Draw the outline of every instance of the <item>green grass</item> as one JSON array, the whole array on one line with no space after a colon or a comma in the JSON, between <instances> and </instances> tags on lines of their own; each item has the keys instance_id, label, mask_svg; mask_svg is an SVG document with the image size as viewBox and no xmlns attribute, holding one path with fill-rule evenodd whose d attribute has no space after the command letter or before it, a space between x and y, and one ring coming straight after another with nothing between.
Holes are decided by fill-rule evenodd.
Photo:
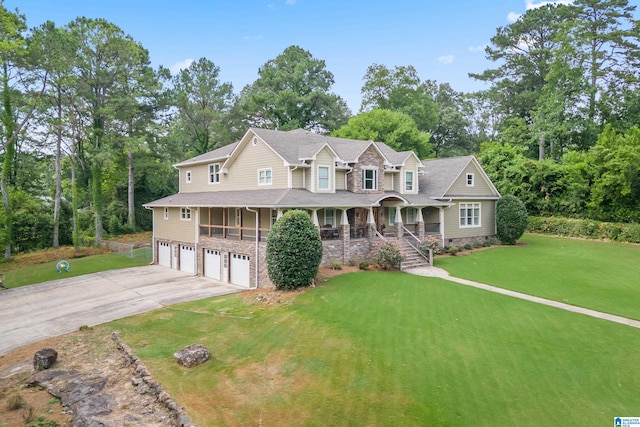
<instances>
[{"instance_id":1,"label":"green grass","mask_svg":"<svg viewBox=\"0 0 640 427\"><path fill-rule=\"evenodd\" d=\"M521 240L522 245L511 247L502 247L450 257L436 258L436 266L446 269L451 275L566 303L640 320L640 246L613 242L588 241L565 238L535 235L525 235Z\"/></svg>"},{"instance_id":2,"label":"green grass","mask_svg":"<svg viewBox=\"0 0 640 427\"><path fill-rule=\"evenodd\" d=\"M72 277L109 270L145 265L149 264L150 260L149 248L139 248L134 251L134 258L131 258L116 254L95 255L67 260L69 263L69 272L63 270L58 274L56 267L57 261L34 265L14 270L10 270L5 273L4 286L12 288L54 280L60 279L66 277Z\"/></svg>"},{"instance_id":3,"label":"green grass","mask_svg":"<svg viewBox=\"0 0 640 427\"><path fill-rule=\"evenodd\" d=\"M393 272L359 272L340 276L297 296L293 302L269 307L235 295L178 305L108 324L109 330L116 329L179 404L186 407L197 426L231 425L440 426L477 425L557 426L610 425L614 416L630 416L640 407L640 372L637 368L640 331L633 328L440 280ZM177 366L171 355L183 346L198 342L209 347L213 359L198 367L187 369Z\"/></svg>"}]
</instances>

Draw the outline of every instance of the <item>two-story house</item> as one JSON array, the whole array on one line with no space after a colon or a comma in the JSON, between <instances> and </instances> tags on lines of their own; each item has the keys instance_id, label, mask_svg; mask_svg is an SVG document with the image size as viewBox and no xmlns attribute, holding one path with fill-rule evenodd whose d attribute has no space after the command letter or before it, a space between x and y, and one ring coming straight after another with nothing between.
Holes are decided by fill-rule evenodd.
<instances>
[{"instance_id":1,"label":"two-story house","mask_svg":"<svg viewBox=\"0 0 640 427\"><path fill-rule=\"evenodd\" d=\"M286 132L252 128L237 142L174 165L179 173L179 193L144 205L153 211L153 233L154 263L248 287L270 286L265 261L266 237L272 225L287 209L302 209L307 211L318 228L324 246L323 263L359 261L366 258L377 239L407 239L414 247L429 234L445 246L487 239L495 235L495 203L500 195L473 156L421 161L412 151L396 152L384 143L327 137L300 130Z\"/></svg>"}]
</instances>

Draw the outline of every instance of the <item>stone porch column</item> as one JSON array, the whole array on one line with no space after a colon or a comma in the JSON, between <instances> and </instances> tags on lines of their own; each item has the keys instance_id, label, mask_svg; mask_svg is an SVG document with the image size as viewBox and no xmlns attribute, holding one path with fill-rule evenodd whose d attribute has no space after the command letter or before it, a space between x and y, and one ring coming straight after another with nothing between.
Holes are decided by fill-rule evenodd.
<instances>
[{"instance_id":1,"label":"stone porch column","mask_svg":"<svg viewBox=\"0 0 640 427\"><path fill-rule=\"evenodd\" d=\"M341 232L343 248L343 258L342 262L346 264L350 258L350 227L347 214L347 209L343 209L340 223L341 227Z\"/></svg>"},{"instance_id":2,"label":"stone porch column","mask_svg":"<svg viewBox=\"0 0 640 427\"><path fill-rule=\"evenodd\" d=\"M397 206L396 207L395 223L396 229L396 238L400 240L403 236L404 232L403 228L403 224L401 210L401 206L399 205Z\"/></svg>"},{"instance_id":3,"label":"stone porch column","mask_svg":"<svg viewBox=\"0 0 640 427\"><path fill-rule=\"evenodd\" d=\"M416 225L416 234L419 239L421 242L424 240L425 234L425 226L422 211L422 207L417 208Z\"/></svg>"}]
</instances>

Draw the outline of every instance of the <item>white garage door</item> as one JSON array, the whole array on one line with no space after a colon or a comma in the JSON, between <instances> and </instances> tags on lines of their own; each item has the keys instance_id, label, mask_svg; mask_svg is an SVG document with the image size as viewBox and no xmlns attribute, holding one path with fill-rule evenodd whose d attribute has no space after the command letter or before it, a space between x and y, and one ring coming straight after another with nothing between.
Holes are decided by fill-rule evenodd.
<instances>
[{"instance_id":1,"label":"white garage door","mask_svg":"<svg viewBox=\"0 0 640 427\"><path fill-rule=\"evenodd\" d=\"M195 274L195 270L194 266L195 262L195 251L194 247L185 245L180 245L180 270L188 273Z\"/></svg>"},{"instance_id":2,"label":"white garage door","mask_svg":"<svg viewBox=\"0 0 640 427\"><path fill-rule=\"evenodd\" d=\"M163 242L159 242L158 249L158 265L171 268L171 248L169 243Z\"/></svg>"},{"instance_id":3,"label":"white garage door","mask_svg":"<svg viewBox=\"0 0 640 427\"><path fill-rule=\"evenodd\" d=\"M212 250L206 249L204 256L204 275L217 280L221 280L221 255L219 251Z\"/></svg>"},{"instance_id":4,"label":"white garage door","mask_svg":"<svg viewBox=\"0 0 640 427\"><path fill-rule=\"evenodd\" d=\"M242 286L250 287L250 260L249 256L245 255L237 254L231 254L230 273L231 283Z\"/></svg>"}]
</instances>

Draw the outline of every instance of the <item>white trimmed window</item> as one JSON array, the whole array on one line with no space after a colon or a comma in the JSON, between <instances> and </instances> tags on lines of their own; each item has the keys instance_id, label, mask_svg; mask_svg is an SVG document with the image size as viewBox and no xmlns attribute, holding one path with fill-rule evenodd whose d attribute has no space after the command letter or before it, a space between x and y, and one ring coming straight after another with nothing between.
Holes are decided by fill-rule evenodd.
<instances>
[{"instance_id":1,"label":"white trimmed window","mask_svg":"<svg viewBox=\"0 0 640 427\"><path fill-rule=\"evenodd\" d=\"M170 219L169 218L169 211L168 207L166 207L164 208L163 217L166 220Z\"/></svg>"},{"instance_id":2,"label":"white trimmed window","mask_svg":"<svg viewBox=\"0 0 640 427\"><path fill-rule=\"evenodd\" d=\"M469 187L473 187L474 185L474 174L472 173L467 173L466 176L466 186Z\"/></svg>"},{"instance_id":3,"label":"white trimmed window","mask_svg":"<svg viewBox=\"0 0 640 427\"><path fill-rule=\"evenodd\" d=\"M378 180L378 169L362 169L362 190L377 190Z\"/></svg>"},{"instance_id":4,"label":"white trimmed window","mask_svg":"<svg viewBox=\"0 0 640 427\"><path fill-rule=\"evenodd\" d=\"M191 219L191 210L188 208L181 208L181 210L180 219L183 220L190 221Z\"/></svg>"},{"instance_id":5,"label":"white trimmed window","mask_svg":"<svg viewBox=\"0 0 640 427\"><path fill-rule=\"evenodd\" d=\"M405 191L414 191L414 172L412 171L406 171L405 174Z\"/></svg>"},{"instance_id":6,"label":"white trimmed window","mask_svg":"<svg viewBox=\"0 0 640 427\"><path fill-rule=\"evenodd\" d=\"M258 185L271 185L272 183L272 170L273 169L270 168L266 169L262 169L258 170Z\"/></svg>"},{"instance_id":7,"label":"white trimmed window","mask_svg":"<svg viewBox=\"0 0 640 427\"><path fill-rule=\"evenodd\" d=\"M236 227L240 227L242 222L242 213L241 209L237 208L235 208L234 216L235 218L235 225Z\"/></svg>"},{"instance_id":8,"label":"white trimmed window","mask_svg":"<svg viewBox=\"0 0 640 427\"><path fill-rule=\"evenodd\" d=\"M209 165L209 184L213 184L221 182L220 181L220 163L217 163Z\"/></svg>"},{"instance_id":9,"label":"white trimmed window","mask_svg":"<svg viewBox=\"0 0 640 427\"><path fill-rule=\"evenodd\" d=\"M330 180L329 176L330 168L327 166L318 166L318 177L317 186L318 190L328 190L330 187Z\"/></svg>"},{"instance_id":10,"label":"white trimmed window","mask_svg":"<svg viewBox=\"0 0 640 427\"><path fill-rule=\"evenodd\" d=\"M189 171L186 171L186 175L185 179L186 183L191 183L192 181L192 173L189 169Z\"/></svg>"},{"instance_id":11,"label":"white trimmed window","mask_svg":"<svg viewBox=\"0 0 640 427\"><path fill-rule=\"evenodd\" d=\"M474 227L481 227L481 207L480 203L459 203L460 226L461 228Z\"/></svg>"},{"instance_id":12,"label":"white trimmed window","mask_svg":"<svg viewBox=\"0 0 640 427\"><path fill-rule=\"evenodd\" d=\"M273 227L276 222L278 218L278 212L276 209L272 209L271 212L271 226Z\"/></svg>"}]
</instances>

